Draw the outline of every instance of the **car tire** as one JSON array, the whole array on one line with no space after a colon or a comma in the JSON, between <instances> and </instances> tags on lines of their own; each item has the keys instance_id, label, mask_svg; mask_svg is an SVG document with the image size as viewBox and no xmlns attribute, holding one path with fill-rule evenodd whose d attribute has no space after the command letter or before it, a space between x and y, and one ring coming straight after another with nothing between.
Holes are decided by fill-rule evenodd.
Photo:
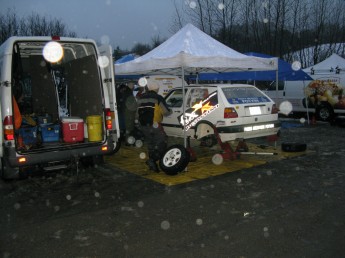
<instances>
[{"instance_id":1,"label":"car tire","mask_svg":"<svg viewBox=\"0 0 345 258\"><path fill-rule=\"evenodd\" d=\"M330 121L333 118L334 112L331 106L327 104L322 104L316 108L316 115L319 120L326 122Z\"/></svg>"},{"instance_id":2,"label":"car tire","mask_svg":"<svg viewBox=\"0 0 345 258\"><path fill-rule=\"evenodd\" d=\"M307 145L308 144L302 143L286 142L284 143L282 143L281 146L282 151L287 152L301 152L306 151Z\"/></svg>"},{"instance_id":3,"label":"car tire","mask_svg":"<svg viewBox=\"0 0 345 258\"><path fill-rule=\"evenodd\" d=\"M173 145L168 148L163 156L159 161L159 165L162 171L163 171L168 175L175 175L184 170L188 164L190 160L190 154L186 148L183 145L179 144L175 144L177 145Z\"/></svg>"}]
</instances>

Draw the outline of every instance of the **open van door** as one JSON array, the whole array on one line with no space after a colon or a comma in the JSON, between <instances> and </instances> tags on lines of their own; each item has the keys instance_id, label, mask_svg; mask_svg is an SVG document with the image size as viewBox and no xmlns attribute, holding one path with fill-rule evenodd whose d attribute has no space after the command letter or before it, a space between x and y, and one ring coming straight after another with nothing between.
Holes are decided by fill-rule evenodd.
<instances>
[{"instance_id":1,"label":"open van door","mask_svg":"<svg viewBox=\"0 0 345 258\"><path fill-rule=\"evenodd\" d=\"M107 61L103 62L100 63L107 64L102 67L104 72L104 75L103 82L106 86L106 90L105 94L108 94L109 98L109 103L111 112L112 120L112 126L116 131L116 133L117 139L114 139L114 143L118 144L117 145L114 150L119 148L120 140L119 142L120 135L120 131L118 119L118 116L116 98L115 80L114 73L114 67L112 55L112 47L109 45L103 45L98 47L100 54L100 56L103 58L107 57Z\"/></svg>"}]
</instances>

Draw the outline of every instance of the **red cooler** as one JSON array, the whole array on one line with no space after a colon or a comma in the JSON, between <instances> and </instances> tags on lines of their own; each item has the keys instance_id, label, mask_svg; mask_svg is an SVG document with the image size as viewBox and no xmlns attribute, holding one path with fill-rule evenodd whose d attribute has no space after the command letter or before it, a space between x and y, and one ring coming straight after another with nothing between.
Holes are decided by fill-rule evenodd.
<instances>
[{"instance_id":1,"label":"red cooler","mask_svg":"<svg viewBox=\"0 0 345 258\"><path fill-rule=\"evenodd\" d=\"M84 140L84 122L82 118L76 117L63 117L62 119L61 117L62 125L62 131L63 141L68 143L83 142Z\"/></svg>"}]
</instances>

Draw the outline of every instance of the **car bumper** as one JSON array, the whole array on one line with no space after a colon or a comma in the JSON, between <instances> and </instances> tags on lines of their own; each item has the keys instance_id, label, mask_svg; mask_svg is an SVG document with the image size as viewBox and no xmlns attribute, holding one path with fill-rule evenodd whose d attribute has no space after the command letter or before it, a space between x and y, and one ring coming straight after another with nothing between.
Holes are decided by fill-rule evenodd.
<instances>
[{"instance_id":1,"label":"car bumper","mask_svg":"<svg viewBox=\"0 0 345 258\"><path fill-rule=\"evenodd\" d=\"M278 134L278 133L280 129L281 125L280 121L273 121L275 122L270 122L250 124L235 126L217 127L217 130L219 134L221 139L223 142L230 141L238 139L245 139L256 138L274 135Z\"/></svg>"}]
</instances>

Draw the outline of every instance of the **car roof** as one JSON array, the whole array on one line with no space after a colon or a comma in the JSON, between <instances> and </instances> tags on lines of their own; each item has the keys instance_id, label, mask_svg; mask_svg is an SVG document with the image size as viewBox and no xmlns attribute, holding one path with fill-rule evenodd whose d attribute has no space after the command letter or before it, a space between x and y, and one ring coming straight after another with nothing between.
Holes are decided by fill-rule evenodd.
<instances>
[{"instance_id":1,"label":"car roof","mask_svg":"<svg viewBox=\"0 0 345 258\"><path fill-rule=\"evenodd\" d=\"M217 88L215 87L225 88L234 87L232 88L241 87L254 87L253 85L247 84L189 84L191 85L186 85L185 88ZM179 87L177 88L181 88L183 87Z\"/></svg>"}]
</instances>

